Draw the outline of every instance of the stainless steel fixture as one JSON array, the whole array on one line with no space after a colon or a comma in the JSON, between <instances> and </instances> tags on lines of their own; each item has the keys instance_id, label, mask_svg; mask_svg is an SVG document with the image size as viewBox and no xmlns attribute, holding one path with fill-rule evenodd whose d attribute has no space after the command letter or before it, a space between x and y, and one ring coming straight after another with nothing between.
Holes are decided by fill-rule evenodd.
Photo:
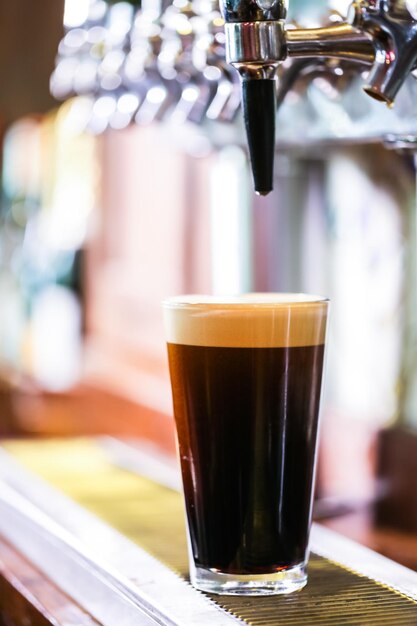
<instances>
[{"instance_id":1,"label":"stainless steel fixture","mask_svg":"<svg viewBox=\"0 0 417 626\"><path fill-rule=\"evenodd\" d=\"M145 1L139 9L127 2L106 3L102 0L88 0L89 7L82 20L69 23L59 49L56 67L51 80L52 93L60 99L79 94L90 102L86 108L87 126L96 133L109 127L122 128L132 122L147 124L155 120L198 123L210 128L208 134L213 142L240 141L240 122L218 133L217 122L234 122L242 94L243 110L256 190L265 195L272 187L276 108L282 106L289 90L298 89L308 96L304 99L314 111L313 119L309 119L309 109L293 107L278 117L277 138L279 143L315 142L328 138L346 141L381 138L387 135L417 135L417 125L414 105L417 89L407 78L415 73L417 53L417 3L413 0L355 0L346 12L346 2L332 3L342 14L332 8L316 28L301 28L287 20L287 0L221 0L222 19L217 0ZM404 82L408 83L396 112L386 113L380 105L375 107L360 95L359 82L368 95L391 106ZM304 3L298 17L306 12Z\"/></svg>"},{"instance_id":2,"label":"stainless steel fixture","mask_svg":"<svg viewBox=\"0 0 417 626\"><path fill-rule=\"evenodd\" d=\"M347 21L330 24L322 28L305 29L286 27L286 0L222 0L222 11L225 19L226 45L226 58L238 71L241 77L244 114L256 190L263 195L272 189L274 143L275 113L275 81L279 66L287 57L336 59L356 64L359 72L369 69L364 91L370 96L391 106L400 88L414 67L417 59L417 23L409 9L410 2L402 0L355 0L350 7Z\"/></svg>"}]
</instances>

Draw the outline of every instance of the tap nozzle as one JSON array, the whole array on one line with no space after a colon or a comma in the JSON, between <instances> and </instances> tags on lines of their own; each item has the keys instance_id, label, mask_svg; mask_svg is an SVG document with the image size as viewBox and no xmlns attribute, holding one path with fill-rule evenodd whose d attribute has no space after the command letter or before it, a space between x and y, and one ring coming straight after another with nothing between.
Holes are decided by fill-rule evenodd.
<instances>
[{"instance_id":1,"label":"tap nozzle","mask_svg":"<svg viewBox=\"0 0 417 626\"><path fill-rule=\"evenodd\" d=\"M364 89L367 94L376 99L392 106L399 90L408 76L415 67L417 60L417 22L414 15L408 11L413 2L401 0L381 0L369 6L362 0L358 4L356 19L358 25L372 40L375 51L375 59Z\"/></svg>"},{"instance_id":2,"label":"tap nozzle","mask_svg":"<svg viewBox=\"0 0 417 626\"><path fill-rule=\"evenodd\" d=\"M274 79L261 79L255 80L242 78L242 104L254 184L255 192L261 195L267 195L273 188L273 178L275 143L276 90Z\"/></svg>"},{"instance_id":3,"label":"tap nozzle","mask_svg":"<svg viewBox=\"0 0 417 626\"><path fill-rule=\"evenodd\" d=\"M225 23L226 45L226 60L237 69L240 75L242 95L241 99L254 182L256 192L265 195L272 190L275 135L276 97L276 74L279 63L286 57L284 33L284 22L287 10L287 0L221 0L221 8Z\"/></svg>"}]
</instances>

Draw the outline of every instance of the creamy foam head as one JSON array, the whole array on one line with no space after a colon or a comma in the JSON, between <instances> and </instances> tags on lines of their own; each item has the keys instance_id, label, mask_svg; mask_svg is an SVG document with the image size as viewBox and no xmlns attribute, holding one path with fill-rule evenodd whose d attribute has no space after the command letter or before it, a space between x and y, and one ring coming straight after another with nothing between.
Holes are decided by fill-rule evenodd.
<instances>
[{"instance_id":1,"label":"creamy foam head","mask_svg":"<svg viewBox=\"0 0 417 626\"><path fill-rule=\"evenodd\" d=\"M324 343L327 322L328 300L321 297L302 294L259 294L255 293L232 297L224 297L192 295L174 297L163 302L166 338L169 343L187 345L221 347L290 347L320 345Z\"/></svg>"}]
</instances>

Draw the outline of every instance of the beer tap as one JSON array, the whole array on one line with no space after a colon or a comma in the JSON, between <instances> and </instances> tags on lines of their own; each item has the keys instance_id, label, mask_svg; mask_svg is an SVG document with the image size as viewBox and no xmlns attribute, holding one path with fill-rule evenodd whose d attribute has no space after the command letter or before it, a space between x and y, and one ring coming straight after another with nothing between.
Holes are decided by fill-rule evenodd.
<instances>
[{"instance_id":1,"label":"beer tap","mask_svg":"<svg viewBox=\"0 0 417 626\"><path fill-rule=\"evenodd\" d=\"M291 28L286 25L287 0L220 0L225 23L226 43L226 59L238 70L241 80L241 93L244 117L255 188L258 193L265 195L272 190L275 137L276 95L276 80L280 64L288 58L311 59L335 59L344 60L357 65L359 73L366 68L370 69L364 90L370 96L391 106L402 84L414 68L417 58L417 21L413 18L416 13L410 5L414 5L413 0L356 0L351 4L347 21L330 24L322 28Z\"/></svg>"},{"instance_id":2,"label":"beer tap","mask_svg":"<svg viewBox=\"0 0 417 626\"><path fill-rule=\"evenodd\" d=\"M375 60L368 78L368 83L364 87L365 91L371 96L392 106L396 96L405 79L415 66L417 59L417 23L413 18L407 7L410 3L403 0L380 0L375 3L369 1L369 6L360 6L355 16L357 26L371 35L375 51Z\"/></svg>"},{"instance_id":3,"label":"beer tap","mask_svg":"<svg viewBox=\"0 0 417 626\"><path fill-rule=\"evenodd\" d=\"M225 60L225 43L224 22L221 16L217 0L202 1L194 0L198 14L203 21L204 27L196 39L193 54L193 65L212 85L212 97L205 114L207 119L212 121L233 122L240 107L240 100L238 78L233 69Z\"/></svg>"}]
</instances>

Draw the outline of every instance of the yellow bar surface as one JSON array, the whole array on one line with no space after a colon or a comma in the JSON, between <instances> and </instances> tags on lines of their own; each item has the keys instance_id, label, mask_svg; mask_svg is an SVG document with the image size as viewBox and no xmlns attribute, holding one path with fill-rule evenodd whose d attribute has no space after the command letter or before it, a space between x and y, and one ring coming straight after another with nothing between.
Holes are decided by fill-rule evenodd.
<instances>
[{"instance_id":1,"label":"yellow bar surface","mask_svg":"<svg viewBox=\"0 0 417 626\"><path fill-rule=\"evenodd\" d=\"M182 576L187 579L187 555L182 494L114 465L98 441L91 439L69 439L71 440L17 441L4 444L4 448L25 467L38 476L113 527ZM309 584L302 591L286 596L249 597L213 596L214 600L222 607L253 626L411 626L417 623L417 603L386 586L347 570L340 565L313 554L309 566Z\"/></svg>"}]
</instances>

